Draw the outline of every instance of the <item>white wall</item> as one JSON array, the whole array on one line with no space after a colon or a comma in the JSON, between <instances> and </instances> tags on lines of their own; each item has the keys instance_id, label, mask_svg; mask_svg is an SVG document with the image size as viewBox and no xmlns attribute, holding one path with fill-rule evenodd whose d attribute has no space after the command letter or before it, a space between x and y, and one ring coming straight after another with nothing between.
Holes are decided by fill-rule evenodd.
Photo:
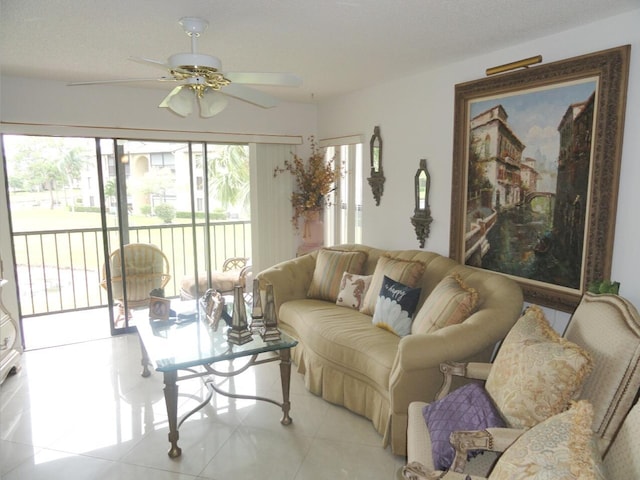
<instances>
[{"instance_id":1,"label":"white wall","mask_svg":"<svg viewBox=\"0 0 640 480\"><path fill-rule=\"evenodd\" d=\"M640 269L640 256L637 251L640 229L636 205L640 205L640 189L636 186L640 180L640 50L640 9L627 14L613 17L583 27L490 53L338 98L319 106L318 129L320 138L360 133L371 135L375 125L380 125L384 146L385 191L380 206L376 207L369 188L365 190L363 213L363 242L370 245L398 249L419 247L409 218L413 213L413 179L420 158L427 158L431 179L431 191L429 201L434 219L425 248L448 256L451 194L451 171L452 163L454 88L456 84L485 77L486 68L541 54L546 63L627 44L632 44L621 176L612 269L612 278L621 282L621 294L640 307L640 291L637 287L637 273Z\"/></svg>"}]
</instances>

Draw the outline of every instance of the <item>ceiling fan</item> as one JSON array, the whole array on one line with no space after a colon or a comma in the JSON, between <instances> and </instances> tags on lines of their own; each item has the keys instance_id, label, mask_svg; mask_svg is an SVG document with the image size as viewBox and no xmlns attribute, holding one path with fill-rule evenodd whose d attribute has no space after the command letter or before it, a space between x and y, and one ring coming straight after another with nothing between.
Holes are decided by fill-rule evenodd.
<instances>
[{"instance_id":1,"label":"ceiling fan","mask_svg":"<svg viewBox=\"0 0 640 480\"><path fill-rule=\"evenodd\" d=\"M271 73L223 72L220 59L214 56L198 53L197 46L197 38L208 28L208 22L202 18L192 17L182 17L179 22L185 32L191 39L191 52L171 55L166 62L131 56L131 60L163 68L168 71L168 75L152 79L131 79L77 82L68 83L72 86L132 82L154 80L180 83L164 99L158 107L169 109L175 113L184 117L192 113L196 98L199 105L201 116L206 118L214 116L223 110L228 102L227 95L264 108L270 108L278 105L278 100L272 96L258 90L246 86L243 84L278 86L300 86L302 82L300 77L292 73Z\"/></svg>"}]
</instances>

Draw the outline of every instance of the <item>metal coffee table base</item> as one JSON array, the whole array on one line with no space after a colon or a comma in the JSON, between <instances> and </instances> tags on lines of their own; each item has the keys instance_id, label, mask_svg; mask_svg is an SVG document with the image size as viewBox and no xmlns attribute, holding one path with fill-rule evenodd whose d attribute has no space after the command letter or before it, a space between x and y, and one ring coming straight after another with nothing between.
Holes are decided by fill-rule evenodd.
<instances>
[{"instance_id":1,"label":"metal coffee table base","mask_svg":"<svg viewBox=\"0 0 640 480\"><path fill-rule=\"evenodd\" d=\"M212 397L214 392L235 399L249 399L268 402L281 407L283 414L280 423L284 425L290 425L292 420L289 414L290 408L290 380L291 366L290 349L286 348L275 352L277 354L269 358L258 359L260 354L252 355L247 363L239 369L228 372L222 372L215 369L210 365L203 365L195 369L190 368L182 370L189 373L178 375L178 370L167 371L163 372L164 378L164 394L167 411L169 427L168 439L170 443L170 448L168 452L169 457L176 458L180 456L182 451L178 445L180 425L192 415L208 404ZM232 377L242 373L252 366L273 362L280 360L280 371L283 401L281 402L265 397L236 394L224 391L215 385L215 377ZM208 391L206 398L197 406L178 421L177 415L178 399L178 381L189 379L203 377L203 381ZM142 362L143 367L142 376L147 377L151 374L148 368L149 360L145 349L142 344L143 357Z\"/></svg>"}]
</instances>

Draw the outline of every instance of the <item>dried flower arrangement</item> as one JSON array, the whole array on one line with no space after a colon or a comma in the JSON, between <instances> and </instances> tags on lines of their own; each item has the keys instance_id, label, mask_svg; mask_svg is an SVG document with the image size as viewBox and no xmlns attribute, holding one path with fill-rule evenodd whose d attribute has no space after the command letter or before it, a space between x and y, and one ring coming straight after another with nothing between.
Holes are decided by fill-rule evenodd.
<instances>
[{"instance_id":1,"label":"dried flower arrangement","mask_svg":"<svg viewBox=\"0 0 640 480\"><path fill-rule=\"evenodd\" d=\"M306 162L297 155L293 153L293 160L284 160L284 166L274 168L274 178L282 173L288 172L295 178L296 190L291 195L291 201L294 211L291 221L294 227L298 229L298 221L306 212L323 208L327 203L326 195L335 189L335 181L342 177L342 169L334 167L335 157L325 162L325 151L318 146L313 135L309 138L312 154Z\"/></svg>"}]
</instances>

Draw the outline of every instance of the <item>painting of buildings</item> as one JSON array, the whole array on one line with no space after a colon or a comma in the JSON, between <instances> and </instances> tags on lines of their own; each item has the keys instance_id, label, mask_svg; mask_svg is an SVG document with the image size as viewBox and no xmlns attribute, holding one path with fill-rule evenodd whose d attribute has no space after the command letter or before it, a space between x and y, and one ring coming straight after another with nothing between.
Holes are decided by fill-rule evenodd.
<instances>
[{"instance_id":1,"label":"painting of buildings","mask_svg":"<svg viewBox=\"0 0 640 480\"><path fill-rule=\"evenodd\" d=\"M469 264L533 280L574 288L580 285L585 237L585 222L589 184L595 81L586 81L579 84L572 84L479 101L472 103L469 127L469 149L466 222L466 243L465 262Z\"/></svg>"}]
</instances>

